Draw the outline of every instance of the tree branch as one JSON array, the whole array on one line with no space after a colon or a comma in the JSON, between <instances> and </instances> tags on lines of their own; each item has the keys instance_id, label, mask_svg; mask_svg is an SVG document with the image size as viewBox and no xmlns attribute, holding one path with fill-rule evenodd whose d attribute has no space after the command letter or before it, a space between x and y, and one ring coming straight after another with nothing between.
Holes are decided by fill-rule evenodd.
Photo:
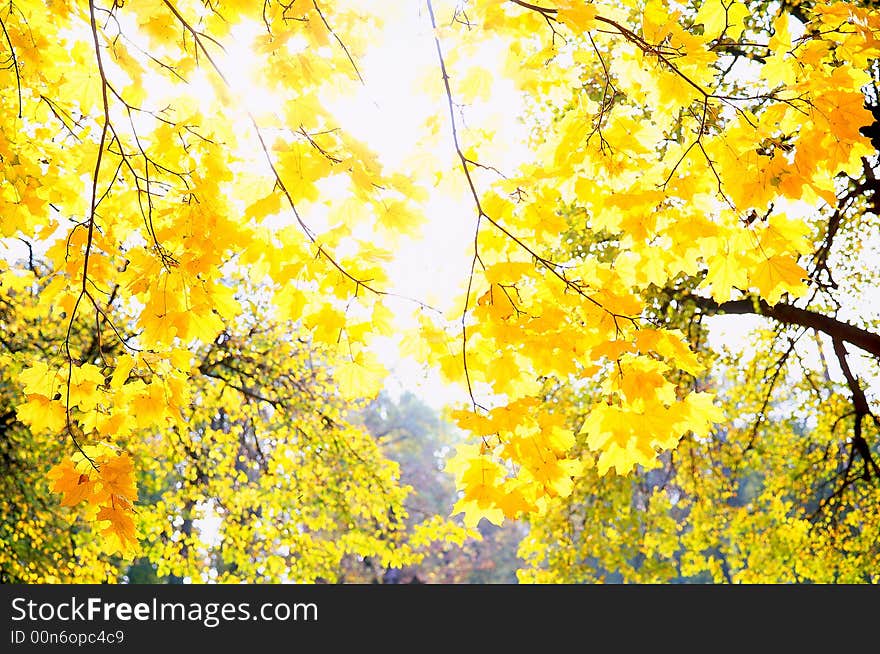
<instances>
[{"instance_id":1,"label":"tree branch","mask_svg":"<svg viewBox=\"0 0 880 654\"><path fill-rule=\"evenodd\" d=\"M787 304L781 303L772 306L763 299L751 298L720 303L710 298L689 294L684 300L694 303L705 315L732 314L743 315L747 314L762 315L788 325L797 325L825 333L835 340L847 342L880 359L880 334L866 330L857 326L817 312Z\"/></svg>"},{"instance_id":2,"label":"tree branch","mask_svg":"<svg viewBox=\"0 0 880 654\"><path fill-rule=\"evenodd\" d=\"M870 448L862 433L862 421L867 416L877 419L871 411L866 397L857 380L851 370L847 360L847 352L842 341L834 339L834 350L852 396L853 407L855 413L853 438L852 442L854 450L858 451L865 464L864 479L870 479L872 470L880 481L880 467L873 458Z\"/></svg>"},{"instance_id":3,"label":"tree branch","mask_svg":"<svg viewBox=\"0 0 880 654\"><path fill-rule=\"evenodd\" d=\"M10 50L10 55L16 78L18 103L18 118L21 119L23 115L22 108L22 97L21 82L19 66L14 47L4 22L0 18L0 25L6 41Z\"/></svg>"}]
</instances>

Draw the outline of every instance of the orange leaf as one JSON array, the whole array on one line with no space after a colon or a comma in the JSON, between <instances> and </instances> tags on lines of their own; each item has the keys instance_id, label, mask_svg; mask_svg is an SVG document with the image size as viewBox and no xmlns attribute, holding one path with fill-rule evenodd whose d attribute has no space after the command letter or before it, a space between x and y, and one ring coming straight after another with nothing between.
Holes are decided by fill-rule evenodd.
<instances>
[{"instance_id":1,"label":"orange leaf","mask_svg":"<svg viewBox=\"0 0 880 654\"><path fill-rule=\"evenodd\" d=\"M74 506L84 499L91 499L95 491L95 482L89 479L88 475L80 473L70 459L66 459L48 471L47 475L53 483L50 487L53 492L62 493L61 505L66 506Z\"/></svg>"}]
</instances>

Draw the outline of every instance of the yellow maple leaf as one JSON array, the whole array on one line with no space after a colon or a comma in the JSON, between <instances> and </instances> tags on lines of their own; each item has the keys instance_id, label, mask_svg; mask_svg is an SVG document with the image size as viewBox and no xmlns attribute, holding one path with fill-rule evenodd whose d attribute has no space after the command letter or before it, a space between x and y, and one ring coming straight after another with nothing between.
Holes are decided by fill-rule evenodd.
<instances>
[{"instance_id":1,"label":"yellow maple leaf","mask_svg":"<svg viewBox=\"0 0 880 654\"><path fill-rule=\"evenodd\" d=\"M51 482L50 489L54 492L62 494L61 506L74 506L84 499L88 500L94 496L95 482L91 480L88 474L80 472L71 459L67 458L48 471L47 476Z\"/></svg>"},{"instance_id":2,"label":"yellow maple leaf","mask_svg":"<svg viewBox=\"0 0 880 654\"><path fill-rule=\"evenodd\" d=\"M476 435L485 436L489 435L497 431L497 428L489 418L485 416L466 409L450 411L449 417L455 422L459 428L469 431ZM447 463L447 470L452 470L449 466L452 461L459 461L463 450L463 446L459 448L457 456L450 459L450 463ZM476 446L466 446L471 448Z\"/></svg>"},{"instance_id":3,"label":"yellow maple leaf","mask_svg":"<svg viewBox=\"0 0 880 654\"><path fill-rule=\"evenodd\" d=\"M138 551L138 540L132 510L128 507L120 503L102 507L96 517L96 521L103 521L110 523L100 531L104 537L103 547L106 552L113 554L117 553L127 558L132 558Z\"/></svg>"},{"instance_id":4,"label":"yellow maple leaf","mask_svg":"<svg viewBox=\"0 0 880 654\"><path fill-rule=\"evenodd\" d=\"M42 361L37 361L21 372L18 377L19 383L22 384L24 393L28 395L38 394L51 399L54 395L60 391L64 383L64 378L59 370L49 368L48 364Z\"/></svg>"},{"instance_id":5,"label":"yellow maple leaf","mask_svg":"<svg viewBox=\"0 0 880 654\"><path fill-rule=\"evenodd\" d=\"M117 360L115 369L111 378L110 385L111 389L118 390L124 385L133 369L137 363L137 359L131 355L123 354Z\"/></svg>"},{"instance_id":6,"label":"yellow maple leaf","mask_svg":"<svg viewBox=\"0 0 880 654\"><path fill-rule=\"evenodd\" d=\"M463 521L466 527L471 528L475 528L483 517L490 522L499 526L503 523L504 517L504 513L502 509L492 506L482 506L477 501L464 498L458 501L454 506L451 515L455 515L459 513L464 513Z\"/></svg>"},{"instance_id":7,"label":"yellow maple leaf","mask_svg":"<svg viewBox=\"0 0 880 654\"><path fill-rule=\"evenodd\" d=\"M342 331L346 324L346 317L344 313L327 304L322 304L319 310L310 313L305 319L306 325L314 328L313 336L315 341L330 344L334 344L338 342Z\"/></svg>"},{"instance_id":8,"label":"yellow maple leaf","mask_svg":"<svg viewBox=\"0 0 880 654\"><path fill-rule=\"evenodd\" d=\"M641 328L636 335L636 343L639 350L644 353L654 352L666 358L680 369L693 375L697 375L703 371L703 367L695 355L685 343L684 338L679 330L659 330L647 328Z\"/></svg>"},{"instance_id":9,"label":"yellow maple leaf","mask_svg":"<svg viewBox=\"0 0 880 654\"><path fill-rule=\"evenodd\" d=\"M80 366L73 366L70 373L69 403L71 407L78 406L86 412L92 409L100 402L100 396L98 392L98 387L104 384L105 380L98 367L92 364L84 364Z\"/></svg>"},{"instance_id":10,"label":"yellow maple leaf","mask_svg":"<svg viewBox=\"0 0 880 654\"><path fill-rule=\"evenodd\" d=\"M367 357L364 353L359 353L352 359L347 361L337 368L335 376L340 394L344 399L349 401L361 398L372 398L383 388L384 380L388 373L387 369L371 357Z\"/></svg>"},{"instance_id":11,"label":"yellow maple leaf","mask_svg":"<svg viewBox=\"0 0 880 654\"><path fill-rule=\"evenodd\" d=\"M528 513L537 509L536 505L528 499L520 488L513 488L505 491L503 496L499 498L497 503L504 516L510 519L515 519L522 513ZM486 518L491 521L494 515Z\"/></svg>"},{"instance_id":12,"label":"yellow maple leaf","mask_svg":"<svg viewBox=\"0 0 880 654\"><path fill-rule=\"evenodd\" d=\"M281 208L281 195L273 190L268 195L253 202L245 209L245 218L260 221L269 216L278 213Z\"/></svg>"},{"instance_id":13,"label":"yellow maple leaf","mask_svg":"<svg viewBox=\"0 0 880 654\"><path fill-rule=\"evenodd\" d=\"M98 462L99 469L95 497L95 502L105 502L115 496L124 498L127 502L132 503L137 499L137 491L132 460L127 453L120 453L115 455L101 457Z\"/></svg>"},{"instance_id":14,"label":"yellow maple leaf","mask_svg":"<svg viewBox=\"0 0 880 654\"><path fill-rule=\"evenodd\" d=\"M28 395L28 401L18 405L16 409L17 417L35 433L44 431L52 433L57 433L65 427L66 421L66 411L62 402L57 400L51 400L40 394Z\"/></svg>"},{"instance_id":15,"label":"yellow maple leaf","mask_svg":"<svg viewBox=\"0 0 880 654\"><path fill-rule=\"evenodd\" d=\"M466 488L466 496L481 502L488 502L494 495L494 490L498 482L503 476L503 471L499 465L484 455L480 455L470 460L467 468L461 476L462 483Z\"/></svg>"},{"instance_id":16,"label":"yellow maple leaf","mask_svg":"<svg viewBox=\"0 0 880 654\"><path fill-rule=\"evenodd\" d=\"M769 223L760 235L760 243L763 250L769 253L795 252L806 254L809 250L811 244L809 238L811 230L807 222L802 219L792 219L783 214L776 214L771 218Z\"/></svg>"},{"instance_id":17,"label":"yellow maple leaf","mask_svg":"<svg viewBox=\"0 0 880 654\"><path fill-rule=\"evenodd\" d=\"M423 221L421 217L412 211L404 202L397 200L393 200L384 203L378 206L378 222L393 234L413 234L418 232L419 227Z\"/></svg>"},{"instance_id":18,"label":"yellow maple leaf","mask_svg":"<svg viewBox=\"0 0 880 654\"><path fill-rule=\"evenodd\" d=\"M673 391L673 385L662 375L668 371L668 367L659 361L645 357L635 357L631 355L623 355L612 373L606 386L607 390L612 392L619 391L623 393L628 402L660 400L668 403L672 399Z\"/></svg>"},{"instance_id":19,"label":"yellow maple leaf","mask_svg":"<svg viewBox=\"0 0 880 654\"><path fill-rule=\"evenodd\" d=\"M712 426L723 421L725 416L721 408L714 403L714 394L706 392L695 392L688 395L682 403L687 411L686 425L681 425L686 429L692 431L699 436L707 435Z\"/></svg>"},{"instance_id":20,"label":"yellow maple leaf","mask_svg":"<svg viewBox=\"0 0 880 654\"><path fill-rule=\"evenodd\" d=\"M748 278L747 272L737 258L731 255L720 253L709 259L707 263L708 272L700 287L711 286L711 295L717 302L723 302L730 299L732 291L736 288L741 288L745 286Z\"/></svg>"},{"instance_id":21,"label":"yellow maple leaf","mask_svg":"<svg viewBox=\"0 0 880 654\"><path fill-rule=\"evenodd\" d=\"M168 405L164 385L159 381L155 381L148 385L141 383L128 384L125 388L132 387L131 391L140 391L129 395L132 408L140 420L146 424L152 423L157 424L168 414Z\"/></svg>"},{"instance_id":22,"label":"yellow maple leaf","mask_svg":"<svg viewBox=\"0 0 880 654\"><path fill-rule=\"evenodd\" d=\"M784 292L789 292L796 296L802 294L806 289L805 280L807 276L806 270L802 267L790 256L775 255L763 261L751 272L750 277L751 285L757 288L761 296L771 304L776 304Z\"/></svg>"},{"instance_id":23,"label":"yellow maple leaf","mask_svg":"<svg viewBox=\"0 0 880 654\"><path fill-rule=\"evenodd\" d=\"M723 34L734 39L738 38L744 28L744 19L750 14L745 5L737 1L709 0L702 3L694 19L695 24L702 24L704 28L704 36L715 38Z\"/></svg>"},{"instance_id":24,"label":"yellow maple leaf","mask_svg":"<svg viewBox=\"0 0 880 654\"><path fill-rule=\"evenodd\" d=\"M485 101L489 100L492 90L493 75L487 69L480 67L472 67L465 76L460 86L461 92L464 97L471 100L478 99Z\"/></svg>"},{"instance_id":25,"label":"yellow maple leaf","mask_svg":"<svg viewBox=\"0 0 880 654\"><path fill-rule=\"evenodd\" d=\"M606 404L600 404L592 408L585 420L580 433L586 436L588 446L594 451L598 452L597 470L600 475L604 475L612 466L620 474L625 474L637 465L649 466L657 459L653 444L662 435L657 433L656 427L668 433L669 425L664 420L662 424L644 419L650 412L641 413ZM662 405L655 405L651 408L655 411L662 411Z\"/></svg>"},{"instance_id":26,"label":"yellow maple leaf","mask_svg":"<svg viewBox=\"0 0 880 654\"><path fill-rule=\"evenodd\" d=\"M582 0L562 0L557 4L558 12L558 20L572 29L576 32L583 32L588 31L594 28L596 24L595 18L597 14L597 10L595 6L586 3Z\"/></svg>"}]
</instances>

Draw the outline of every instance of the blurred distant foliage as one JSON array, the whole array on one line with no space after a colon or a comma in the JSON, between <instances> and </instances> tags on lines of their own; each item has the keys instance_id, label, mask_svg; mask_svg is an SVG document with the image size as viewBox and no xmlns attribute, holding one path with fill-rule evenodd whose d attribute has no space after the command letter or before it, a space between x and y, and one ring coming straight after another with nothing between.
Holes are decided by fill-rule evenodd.
<instances>
[{"instance_id":1,"label":"blurred distant foliage","mask_svg":"<svg viewBox=\"0 0 880 654\"><path fill-rule=\"evenodd\" d=\"M396 402L383 393L363 411L362 420L368 432L377 439L386 455L401 465L400 482L414 488L403 504L413 522L447 514L458 497L452 478L444 470L449 453L465 436L412 393L406 392ZM469 537L462 545L434 542L424 559L417 565L381 571L370 565L373 580L385 583L517 583L516 572L522 562L517 556L517 548L525 530L524 525L512 521L500 527L485 523L480 524L478 537Z\"/></svg>"}]
</instances>

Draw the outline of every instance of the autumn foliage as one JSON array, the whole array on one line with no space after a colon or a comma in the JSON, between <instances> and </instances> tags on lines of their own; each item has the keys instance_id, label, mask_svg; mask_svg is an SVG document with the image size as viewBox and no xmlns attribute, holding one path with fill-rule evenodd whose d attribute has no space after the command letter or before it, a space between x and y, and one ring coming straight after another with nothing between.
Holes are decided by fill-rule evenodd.
<instances>
[{"instance_id":1,"label":"autumn foliage","mask_svg":"<svg viewBox=\"0 0 880 654\"><path fill-rule=\"evenodd\" d=\"M880 15L863 3L470 0L385 3L254 0L16 0L1 7L3 60L0 126L0 236L8 254L0 267L0 297L4 478L0 570L5 580L105 580L123 561L148 560L161 576L216 581L337 580L350 560L376 559L387 569L416 565L439 546L456 548L481 522L528 521L521 578L530 581L699 578L722 580L877 580L880 475L874 397L866 388L880 358L876 311L864 309L865 292L876 286L876 122ZM465 400L447 414L465 435L445 464L460 494L442 515L410 517L398 464L356 417L387 380L380 343L394 336L406 353L460 389ZM419 138L401 158L384 138L366 136L343 107L372 88L370 58L399 29L416 29L425 48L417 57ZM417 293L402 292L396 258L438 223L461 233L459 279L425 278ZM762 317L752 337L733 352L709 340L710 322L725 314Z\"/></svg>"}]
</instances>

